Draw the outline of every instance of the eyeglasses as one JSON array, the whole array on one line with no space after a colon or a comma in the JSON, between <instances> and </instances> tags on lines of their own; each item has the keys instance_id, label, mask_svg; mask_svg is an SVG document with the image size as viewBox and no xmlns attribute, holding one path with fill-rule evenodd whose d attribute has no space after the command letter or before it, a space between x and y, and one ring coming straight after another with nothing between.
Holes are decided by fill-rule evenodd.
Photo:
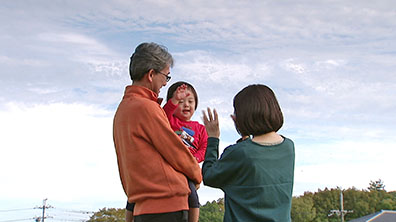
<instances>
[{"instance_id":1,"label":"eyeglasses","mask_svg":"<svg viewBox=\"0 0 396 222\"><path fill-rule=\"evenodd\" d=\"M156 72L161 74L165 76L166 78L166 82L169 82L171 78L172 77L168 74L163 73L159 71L157 72L156 70Z\"/></svg>"}]
</instances>

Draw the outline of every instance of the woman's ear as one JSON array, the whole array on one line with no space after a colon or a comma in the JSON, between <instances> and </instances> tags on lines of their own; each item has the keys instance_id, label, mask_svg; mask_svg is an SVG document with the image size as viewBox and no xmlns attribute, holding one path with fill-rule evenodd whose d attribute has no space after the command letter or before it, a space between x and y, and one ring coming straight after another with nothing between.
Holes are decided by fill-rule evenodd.
<instances>
[{"instance_id":1,"label":"woman's ear","mask_svg":"<svg viewBox=\"0 0 396 222\"><path fill-rule=\"evenodd\" d=\"M231 114L230 116L236 125L236 118L235 114Z\"/></svg>"},{"instance_id":2,"label":"woman's ear","mask_svg":"<svg viewBox=\"0 0 396 222\"><path fill-rule=\"evenodd\" d=\"M236 118L235 114L231 114L230 116L232 119L234 123L235 128L237 131L239 135L240 133L240 132L237 125Z\"/></svg>"},{"instance_id":3,"label":"woman's ear","mask_svg":"<svg viewBox=\"0 0 396 222\"><path fill-rule=\"evenodd\" d=\"M236 120L236 116L235 114L231 114L230 116L234 122L234 125L238 133L239 134L240 134L242 138L241 137L241 141L246 139L249 138L249 135L242 135L238 127Z\"/></svg>"}]
</instances>

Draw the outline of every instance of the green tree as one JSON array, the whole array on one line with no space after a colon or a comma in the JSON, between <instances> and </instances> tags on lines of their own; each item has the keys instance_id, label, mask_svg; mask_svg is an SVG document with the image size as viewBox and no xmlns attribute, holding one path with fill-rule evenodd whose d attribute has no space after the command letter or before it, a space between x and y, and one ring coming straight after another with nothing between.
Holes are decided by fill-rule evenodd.
<instances>
[{"instance_id":1,"label":"green tree","mask_svg":"<svg viewBox=\"0 0 396 222\"><path fill-rule=\"evenodd\" d=\"M315 193L309 192L305 192L303 196L293 197L292 204L291 215L293 222L337 222L340 220L339 216L329 216L330 210L340 210L340 187L330 189L326 188ZM344 210L353 210L353 213L349 213L344 216L346 221L365 216L369 214L377 212L381 210L396 210L396 192L386 192L382 180L371 181L368 190L358 190L353 187L343 191ZM224 215L224 199L221 198L216 201L208 202L200 208L200 213L199 222L222 222ZM103 208L90 217L89 222L120 222L125 220L125 209Z\"/></svg>"},{"instance_id":2,"label":"green tree","mask_svg":"<svg viewBox=\"0 0 396 222\"><path fill-rule=\"evenodd\" d=\"M385 191L385 187L384 182L380 179L379 179L375 181L370 181L369 185L368 190L373 191Z\"/></svg>"},{"instance_id":3,"label":"green tree","mask_svg":"<svg viewBox=\"0 0 396 222\"><path fill-rule=\"evenodd\" d=\"M312 222L316 215L316 210L314 206L313 195L313 193L309 192L305 192L303 196L297 197L293 197L292 202L291 216L293 222Z\"/></svg>"},{"instance_id":4,"label":"green tree","mask_svg":"<svg viewBox=\"0 0 396 222\"><path fill-rule=\"evenodd\" d=\"M348 212L344 217L346 221L361 217L383 210L396 210L396 192L386 192L384 188L385 186L381 180L371 181L368 190L358 190L354 187L348 189L343 191L343 198L344 210L351 210L354 212ZM335 189L330 189L326 188L315 193L305 192L303 196L293 197L292 204L292 216L293 222L305 221L312 222L335 222L340 220L340 217L336 215L329 216L330 210L340 210L340 187Z\"/></svg>"},{"instance_id":5,"label":"green tree","mask_svg":"<svg viewBox=\"0 0 396 222\"><path fill-rule=\"evenodd\" d=\"M87 222L124 222L125 220L125 209L119 208L118 209L114 208L103 208L93 214Z\"/></svg>"},{"instance_id":6,"label":"green tree","mask_svg":"<svg viewBox=\"0 0 396 222\"><path fill-rule=\"evenodd\" d=\"M385 207L387 208L389 207L382 204L381 203L386 199L392 199L392 196L387 193L386 191L382 190L371 190L368 192L367 193L369 197L368 200L372 212L376 212L382 210L384 206Z\"/></svg>"},{"instance_id":7,"label":"green tree","mask_svg":"<svg viewBox=\"0 0 396 222\"><path fill-rule=\"evenodd\" d=\"M379 208L381 208L381 210L392 210L396 208L396 204L392 199L389 198L381 200L379 204Z\"/></svg>"},{"instance_id":8,"label":"green tree","mask_svg":"<svg viewBox=\"0 0 396 222\"><path fill-rule=\"evenodd\" d=\"M353 210L353 212L352 213L348 213L345 217L346 220L362 217L366 215L371 214L370 208L368 200L367 191L362 191L358 190L354 187L351 188L343 191L344 203L344 209L347 210Z\"/></svg>"},{"instance_id":9,"label":"green tree","mask_svg":"<svg viewBox=\"0 0 396 222\"><path fill-rule=\"evenodd\" d=\"M330 189L326 188L323 191L319 189L317 193L315 193L314 197L313 195L314 205L316 209L316 216L314 220L312 221L319 222L338 222L339 218L335 216L330 217L328 216L331 210L335 210L340 208L340 189L338 188L334 189L334 188Z\"/></svg>"},{"instance_id":10,"label":"green tree","mask_svg":"<svg viewBox=\"0 0 396 222\"><path fill-rule=\"evenodd\" d=\"M221 198L216 201L208 202L200 208L200 212L199 221L202 222L221 222L223 221L224 213L224 200L225 199Z\"/></svg>"}]
</instances>

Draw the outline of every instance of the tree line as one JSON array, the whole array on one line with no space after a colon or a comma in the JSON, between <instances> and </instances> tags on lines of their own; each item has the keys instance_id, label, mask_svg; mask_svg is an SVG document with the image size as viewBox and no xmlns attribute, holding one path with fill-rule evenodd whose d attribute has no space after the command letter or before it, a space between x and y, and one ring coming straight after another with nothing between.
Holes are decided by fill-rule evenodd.
<instances>
[{"instance_id":1,"label":"tree line","mask_svg":"<svg viewBox=\"0 0 396 222\"><path fill-rule=\"evenodd\" d=\"M396 210L396 191L390 192L386 191L382 180L375 181L371 181L367 189L358 190L354 187L348 189L334 188L326 188L323 190L320 189L316 192L306 192L300 196L293 197L292 202L291 216L293 222L336 222L340 221L339 215L330 213L341 208L341 191L343 195L343 209L347 212L344 218L347 221L358 218L383 210ZM200 207L199 222L222 222L224 213L224 199L222 198L215 201L209 202ZM104 208L93 214L88 222L102 222L106 221L113 222L124 221L125 215L125 209L108 208Z\"/></svg>"},{"instance_id":2,"label":"tree line","mask_svg":"<svg viewBox=\"0 0 396 222\"><path fill-rule=\"evenodd\" d=\"M292 216L293 222L337 222L341 220L338 214L331 214L331 211L341 209L340 193L343 192L343 209L348 212L344 217L345 221L347 221L358 218L383 210L396 210L396 192L387 192L381 180L371 181L369 187L366 189L359 190L354 187L343 190L339 187L330 189L326 188L317 192L306 192L302 195L297 197L293 197L292 204Z\"/></svg>"}]
</instances>

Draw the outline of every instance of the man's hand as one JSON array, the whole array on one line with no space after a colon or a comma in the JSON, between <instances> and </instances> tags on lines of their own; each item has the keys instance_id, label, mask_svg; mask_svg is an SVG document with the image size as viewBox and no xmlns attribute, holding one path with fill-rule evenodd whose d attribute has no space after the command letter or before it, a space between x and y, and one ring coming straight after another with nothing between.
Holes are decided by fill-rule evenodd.
<instances>
[{"instance_id":1,"label":"man's hand","mask_svg":"<svg viewBox=\"0 0 396 222\"><path fill-rule=\"evenodd\" d=\"M207 116L204 110L203 113L203 120L206 130L208 134L208 137L212 137L219 138L220 134L219 123L218 119L218 115L216 109L213 110L213 113L212 113L210 108L207 108L207 112L208 114Z\"/></svg>"}]
</instances>

